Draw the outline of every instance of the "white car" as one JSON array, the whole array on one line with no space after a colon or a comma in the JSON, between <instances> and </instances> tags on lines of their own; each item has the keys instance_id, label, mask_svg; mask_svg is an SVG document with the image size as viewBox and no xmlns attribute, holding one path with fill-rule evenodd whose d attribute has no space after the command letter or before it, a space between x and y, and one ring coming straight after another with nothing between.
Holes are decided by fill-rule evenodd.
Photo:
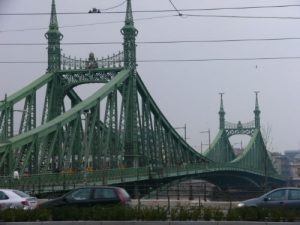
<instances>
[{"instance_id":1,"label":"white car","mask_svg":"<svg viewBox=\"0 0 300 225\"><path fill-rule=\"evenodd\" d=\"M6 209L9 208L23 209L25 210L29 209L33 209L37 207L38 203L37 198L31 196L23 192L18 190L8 189L0 189L0 210Z\"/></svg>"}]
</instances>

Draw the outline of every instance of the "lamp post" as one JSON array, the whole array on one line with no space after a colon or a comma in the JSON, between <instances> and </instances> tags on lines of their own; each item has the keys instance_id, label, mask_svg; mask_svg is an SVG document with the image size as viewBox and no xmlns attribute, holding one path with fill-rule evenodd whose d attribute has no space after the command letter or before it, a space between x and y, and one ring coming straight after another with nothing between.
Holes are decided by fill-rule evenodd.
<instances>
[{"instance_id":1,"label":"lamp post","mask_svg":"<svg viewBox=\"0 0 300 225\"><path fill-rule=\"evenodd\" d=\"M211 140L210 129L204 131L200 131L200 133L207 133L208 135L208 145L210 150L211 144ZM202 141L201 143L201 150L202 148Z\"/></svg>"},{"instance_id":2,"label":"lamp post","mask_svg":"<svg viewBox=\"0 0 300 225\"><path fill-rule=\"evenodd\" d=\"M88 147L87 133L88 129L88 121L89 111L87 110L85 110L83 114L84 114L85 127L84 130L84 138L83 136L84 140L83 139L84 147L84 181L86 185L87 183L87 177L88 161L89 156Z\"/></svg>"},{"instance_id":3,"label":"lamp post","mask_svg":"<svg viewBox=\"0 0 300 225\"><path fill-rule=\"evenodd\" d=\"M173 129L184 129L184 140L186 141L187 140L186 133L186 125L185 123L183 127L176 127Z\"/></svg>"},{"instance_id":4,"label":"lamp post","mask_svg":"<svg viewBox=\"0 0 300 225\"><path fill-rule=\"evenodd\" d=\"M208 145L209 147L209 144L203 143L201 140L201 155L203 152L203 146L204 146Z\"/></svg>"},{"instance_id":5,"label":"lamp post","mask_svg":"<svg viewBox=\"0 0 300 225\"><path fill-rule=\"evenodd\" d=\"M4 111L5 116L4 114L5 118L3 128L2 130L1 141L5 141L3 142L7 141L8 135L8 120L7 115L8 117L7 113L8 115L7 110L7 94L5 94L5 96L4 100L1 100L0 102L3 102L4 104L4 109L5 113Z\"/></svg>"}]
</instances>

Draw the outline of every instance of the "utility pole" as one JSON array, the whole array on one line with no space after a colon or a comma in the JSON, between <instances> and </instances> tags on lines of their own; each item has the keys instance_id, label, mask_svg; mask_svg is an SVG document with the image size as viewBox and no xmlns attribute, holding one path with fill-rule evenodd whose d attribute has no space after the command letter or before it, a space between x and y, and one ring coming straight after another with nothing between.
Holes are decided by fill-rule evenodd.
<instances>
[{"instance_id":1,"label":"utility pole","mask_svg":"<svg viewBox=\"0 0 300 225\"><path fill-rule=\"evenodd\" d=\"M208 133L208 144L210 150L211 144L211 138L210 129L207 130L199 132L202 133ZM201 150L202 148L202 141L201 143Z\"/></svg>"},{"instance_id":2,"label":"utility pole","mask_svg":"<svg viewBox=\"0 0 300 225\"><path fill-rule=\"evenodd\" d=\"M187 140L186 133L186 125L185 123L183 127L176 127L173 129L184 129L184 140L186 141Z\"/></svg>"}]
</instances>

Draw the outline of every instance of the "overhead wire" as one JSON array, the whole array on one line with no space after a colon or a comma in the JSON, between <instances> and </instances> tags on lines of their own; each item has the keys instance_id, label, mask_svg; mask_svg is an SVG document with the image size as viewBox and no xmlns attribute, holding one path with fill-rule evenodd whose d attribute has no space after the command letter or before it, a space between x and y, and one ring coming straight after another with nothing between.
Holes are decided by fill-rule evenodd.
<instances>
[{"instance_id":1,"label":"overhead wire","mask_svg":"<svg viewBox=\"0 0 300 225\"><path fill-rule=\"evenodd\" d=\"M181 12L180 12L172 1L173 0L169 0L170 3L175 10L178 14L180 16L182 16Z\"/></svg>"},{"instance_id":2,"label":"overhead wire","mask_svg":"<svg viewBox=\"0 0 300 225\"><path fill-rule=\"evenodd\" d=\"M287 17L277 16L250 16L232 15L210 15L192 14L183 14L184 16L193 17L213 18L230 18L247 19L282 19L295 20L299 20L300 18L300 17L286 16Z\"/></svg>"},{"instance_id":3,"label":"overhead wire","mask_svg":"<svg viewBox=\"0 0 300 225\"><path fill-rule=\"evenodd\" d=\"M134 10L131 12L136 13L156 13L171 12L182 13L180 12L199 11L209 11L230 10L238 10L257 9L264 9L279 8L300 7L300 4L277 5L270 5L252 6L230 7L226 7L204 8L194 8L182 9L178 9L171 0L168 1L172 4L172 5L174 9L152 10ZM49 12L31 12L27 13L23 12L25 13L0 13L0 16L36 16L47 15L51 15L51 13ZM87 14L91 14L87 11L83 11L85 12L58 12L55 14L60 15L66 15ZM124 14L127 12L125 11L113 11L103 12L101 11L100 15L101 14ZM122 2L122 3L116 6L105 9L99 9L101 10L106 11L104 10L109 10L120 6L124 4L126 2Z\"/></svg>"},{"instance_id":4,"label":"overhead wire","mask_svg":"<svg viewBox=\"0 0 300 225\"><path fill-rule=\"evenodd\" d=\"M161 63L159 62L165 63L190 62L203 62L222 61L246 61L265 60L299 60L300 56L280 56L276 57L259 57L239 58L212 58L192 59L145 59L137 60L137 63ZM47 61L0 61L0 64L43 64L48 63Z\"/></svg>"},{"instance_id":5,"label":"overhead wire","mask_svg":"<svg viewBox=\"0 0 300 225\"><path fill-rule=\"evenodd\" d=\"M300 7L300 4L279 5L267 6L254 6L232 7L209 8L191 9L178 9L171 0L168 1L172 4L174 9L170 10L171 9L163 10L137 10L132 12L139 13L151 13L158 12L156 13L169 12L176 12L176 15L156 16L135 19L135 21L168 18L176 16L194 17L221 18L248 19L282 19L299 20L300 17L286 16L288 17L282 16L251 16L229 15L215 15L203 14L205 15L197 14L191 14L183 13L181 12L198 11L203 11L226 10L234 10L257 9L273 8L296 7ZM93 23L61 26L60 28L66 28L79 27L108 24L120 23L125 22L122 20L120 21L99 22ZM0 33L14 32L31 31L48 29L48 27L43 28L34 28L18 29L14 29L0 30ZM0 13L0 16L9 15L48 15L51 13ZM90 14L87 12L67 12L65 13L56 13L59 14L67 15L82 14ZM119 7L127 2L123 0L123 2L115 6L104 9L100 9L103 11L108 10ZM102 14L107 13L125 13L125 11L120 11L116 12L101 12Z\"/></svg>"},{"instance_id":6,"label":"overhead wire","mask_svg":"<svg viewBox=\"0 0 300 225\"><path fill-rule=\"evenodd\" d=\"M124 20L115 20L117 21L102 22L88 23L84 24L68 25L61 26L59 27L60 29L78 27L82 27L100 25L111 24L124 23ZM47 30L48 28L49 27L45 27L41 28L32 28L20 29L16 29L0 30L0 33L19 32L30 31L43 30ZM153 20L156 19L162 19L167 18L176 17L179 15L175 14L177 15L172 15L156 16L148 17L136 18L135 21Z\"/></svg>"},{"instance_id":7,"label":"overhead wire","mask_svg":"<svg viewBox=\"0 0 300 225\"><path fill-rule=\"evenodd\" d=\"M117 8L125 4L127 1L126 0L122 2L121 3L114 6L108 8L100 9L101 12L106 11Z\"/></svg>"},{"instance_id":8,"label":"overhead wire","mask_svg":"<svg viewBox=\"0 0 300 225\"><path fill-rule=\"evenodd\" d=\"M136 41L136 44L177 44L196 43L217 43L238 42L257 42L264 41L262 42L271 41L283 41L296 40L300 40L300 37L279 37L277 38L256 38L234 39L227 39L205 40L180 40L158 41ZM59 44L64 45L116 45L123 44L123 42L119 41L112 41L108 42L62 42ZM0 43L0 46L44 46L49 44L45 42L46 43Z\"/></svg>"}]
</instances>

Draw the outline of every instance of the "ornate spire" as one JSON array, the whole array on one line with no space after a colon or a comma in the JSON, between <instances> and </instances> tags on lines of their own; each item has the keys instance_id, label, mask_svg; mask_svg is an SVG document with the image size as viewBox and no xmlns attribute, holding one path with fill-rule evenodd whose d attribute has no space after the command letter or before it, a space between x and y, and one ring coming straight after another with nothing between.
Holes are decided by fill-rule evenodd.
<instances>
[{"instance_id":1,"label":"ornate spire","mask_svg":"<svg viewBox=\"0 0 300 225\"><path fill-rule=\"evenodd\" d=\"M45 35L46 39L48 39L48 69L46 69L50 72L55 71L60 69L60 53L61 55L60 48L60 41L63 37L63 35L59 32L59 28L57 19L56 10L55 0L52 0L51 11L51 15L50 20L49 29Z\"/></svg>"},{"instance_id":2,"label":"ornate spire","mask_svg":"<svg viewBox=\"0 0 300 225\"><path fill-rule=\"evenodd\" d=\"M128 25L134 26L134 24L132 12L131 0L127 0L127 8L126 12L125 25L130 26Z\"/></svg>"},{"instance_id":3,"label":"ornate spire","mask_svg":"<svg viewBox=\"0 0 300 225\"><path fill-rule=\"evenodd\" d=\"M260 128L260 113L258 101L258 95L259 91L255 91L256 98L255 101L255 108L254 112L255 116L255 126L256 128Z\"/></svg>"},{"instance_id":4,"label":"ornate spire","mask_svg":"<svg viewBox=\"0 0 300 225\"><path fill-rule=\"evenodd\" d=\"M51 14L50 21L49 30L56 30L54 29L58 30L58 23L57 19L56 10L55 0L52 0L51 10Z\"/></svg>"},{"instance_id":5,"label":"ornate spire","mask_svg":"<svg viewBox=\"0 0 300 225\"><path fill-rule=\"evenodd\" d=\"M136 49L135 38L138 34L138 30L134 27L134 24L132 12L131 0L127 0L127 8L126 13L125 24L121 30L122 35L123 33L124 39L123 45L124 47L124 63L125 68L130 68L128 67L135 68L136 66Z\"/></svg>"},{"instance_id":6,"label":"ornate spire","mask_svg":"<svg viewBox=\"0 0 300 225\"><path fill-rule=\"evenodd\" d=\"M225 129L225 113L223 105L223 94L225 93L220 93L221 99L219 114L219 120L220 124L219 125L219 129Z\"/></svg>"}]
</instances>

